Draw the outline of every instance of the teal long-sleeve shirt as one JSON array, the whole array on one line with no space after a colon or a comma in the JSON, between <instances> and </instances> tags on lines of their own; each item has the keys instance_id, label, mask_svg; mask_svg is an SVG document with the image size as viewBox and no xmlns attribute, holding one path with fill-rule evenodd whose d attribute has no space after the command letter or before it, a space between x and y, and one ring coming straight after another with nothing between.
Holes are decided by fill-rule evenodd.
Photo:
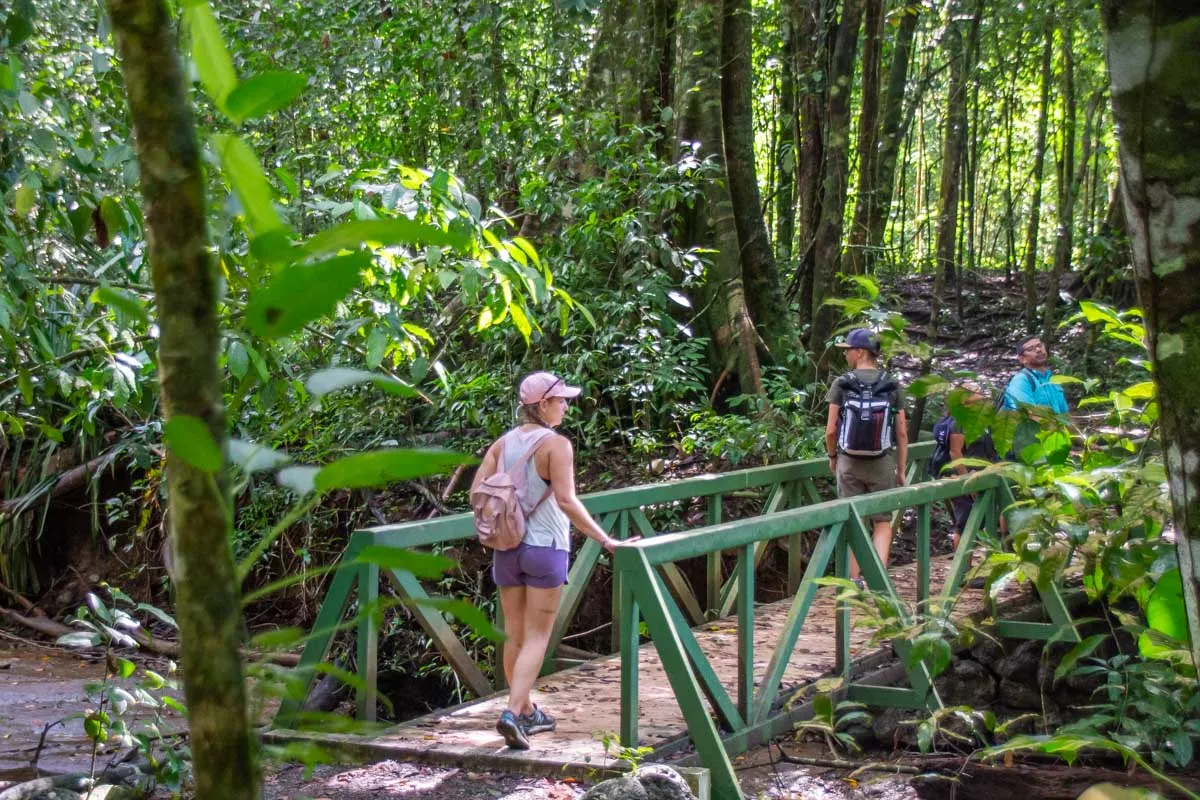
<instances>
[{"instance_id":1,"label":"teal long-sleeve shirt","mask_svg":"<svg viewBox=\"0 0 1200 800\"><path fill-rule=\"evenodd\" d=\"M1015 410L1020 405L1045 407L1058 414L1064 414L1068 411L1065 396L1060 386L1051 382L1052 374L1050 370L1039 372L1024 367L1013 376L1005 390L1003 404L1004 409Z\"/></svg>"}]
</instances>

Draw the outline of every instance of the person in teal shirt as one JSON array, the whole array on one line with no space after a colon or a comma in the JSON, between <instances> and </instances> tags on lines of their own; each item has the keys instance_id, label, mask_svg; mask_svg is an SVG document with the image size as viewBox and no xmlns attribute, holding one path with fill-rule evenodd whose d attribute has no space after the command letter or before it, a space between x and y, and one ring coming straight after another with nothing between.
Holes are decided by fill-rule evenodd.
<instances>
[{"instance_id":1,"label":"person in teal shirt","mask_svg":"<svg viewBox=\"0 0 1200 800\"><path fill-rule=\"evenodd\" d=\"M1042 407L1056 414L1067 414L1067 402L1061 387L1051 381L1052 373L1047 365L1049 353L1040 337L1032 336L1023 340L1017 347L1017 356L1022 368L1010 380L1005 390L1002 404L1004 409L1015 410L1021 406Z\"/></svg>"}]
</instances>

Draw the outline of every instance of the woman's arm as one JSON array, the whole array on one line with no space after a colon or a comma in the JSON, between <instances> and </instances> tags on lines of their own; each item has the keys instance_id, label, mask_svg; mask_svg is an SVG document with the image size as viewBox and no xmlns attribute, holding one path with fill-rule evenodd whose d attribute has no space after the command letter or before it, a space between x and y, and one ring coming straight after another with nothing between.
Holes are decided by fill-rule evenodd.
<instances>
[{"instance_id":1,"label":"woman's arm","mask_svg":"<svg viewBox=\"0 0 1200 800\"><path fill-rule=\"evenodd\" d=\"M544 448L548 452L550 483L555 500L574 525L587 536L597 541L607 550L611 551L620 542L610 536L595 522L579 499L576 493L573 456L573 448L569 440L557 434Z\"/></svg>"},{"instance_id":2,"label":"woman's arm","mask_svg":"<svg viewBox=\"0 0 1200 800\"><path fill-rule=\"evenodd\" d=\"M477 469L471 485L472 492L481 482L495 474L498 470L498 461L500 449L500 440L496 440L489 448L485 455L483 460Z\"/></svg>"}]
</instances>

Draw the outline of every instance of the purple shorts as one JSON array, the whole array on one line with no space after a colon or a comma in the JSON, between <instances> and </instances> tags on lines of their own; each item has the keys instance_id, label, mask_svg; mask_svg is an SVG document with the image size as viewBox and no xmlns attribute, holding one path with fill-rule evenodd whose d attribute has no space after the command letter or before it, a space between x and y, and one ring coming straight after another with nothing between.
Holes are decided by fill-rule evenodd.
<instances>
[{"instance_id":1,"label":"purple shorts","mask_svg":"<svg viewBox=\"0 0 1200 800\"><path fill-rule=\"evenodd\" d=\"M516 549L494 552L493 577L497 586L525 586L548 589L564 585L567 581L569 555L568 551L546 546L535 546L522 543Z\"/></svg>"}]
</instances>

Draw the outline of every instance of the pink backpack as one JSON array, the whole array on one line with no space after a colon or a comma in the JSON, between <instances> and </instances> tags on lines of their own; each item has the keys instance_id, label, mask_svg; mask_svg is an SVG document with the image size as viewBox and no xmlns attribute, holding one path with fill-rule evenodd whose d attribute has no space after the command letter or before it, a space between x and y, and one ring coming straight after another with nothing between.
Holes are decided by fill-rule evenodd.
<instances>
[{"instance_id":1,"label":"pink backpack","mask_svg":"<svg viewBox=\"0 0 1200 800\"><path fill-rule=\"evenodd\" d=\"M486 547L502 551L514 549L522 543L525 534L527 519L552 494L549 486L539 500L526 512L523 502L526 485L526 465L536 452L553 434L552 430L544 429L520 458L506 471L499 469L470 492L470 504L474 512L475 529L480 542ZM504 465L504 443L502 439L497 456L497 465Z\"/></svg>"}]
</instances>

